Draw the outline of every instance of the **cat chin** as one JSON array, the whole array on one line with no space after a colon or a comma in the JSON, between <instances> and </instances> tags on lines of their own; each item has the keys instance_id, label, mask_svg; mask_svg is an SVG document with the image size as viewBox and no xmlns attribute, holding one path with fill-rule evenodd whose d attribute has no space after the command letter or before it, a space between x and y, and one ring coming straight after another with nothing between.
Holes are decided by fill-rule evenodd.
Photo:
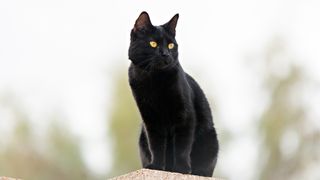
<instances>
[{"instance_id":1,"label":"cat chin","mask_svg":"<svg viewBox=\"0 0 320 180\"><path fill-rule=\"evenodd\" d=\"M170 60L169 61L165 61L161 60L163 61L159 61L153 64L152 69L157 70L169 70L173 68L175 64L174 61Z\"/></svg>"},{"instance_id":2,"label":"cat chin","mask_svg":"<svg viewBox=\"0 0 320 180\"><path fill-rule=\"evenodd\" d=\"M171 58L165 58L167 59L159 58L149 58L149 59L142 61L136 61L132 59L130 59L133 64L140 69L145 71L146 72L154 72L167 71L173 69L178 63L179 62Z\"/></svg>"},{"instance_id":3,"label":"cat chin","mask_svg":"<svg viewBox=\"0 0 320 180\"><path fill-rule=\"evenodd\" d=\"M175 65L171 63L172 64L154 64L151 66L143 67L139 66L141 67L138 67L146 72L150 73L157 72L162 72L169 71L173 69L174 69L174 67Z\"/></svg>"},{"instance_id":4,"label":"cat chin","mask_svg":"<svg viewBox=\"0 0 320 180\"><path fill-rule=\"evenodd\" d=\"M173 58L169 57L165 58L160 57L156 57L149 60L153 62L152 63L156 66L162 67L169 66L174 63L175 60Z\"/></svg>"}]
</instances>

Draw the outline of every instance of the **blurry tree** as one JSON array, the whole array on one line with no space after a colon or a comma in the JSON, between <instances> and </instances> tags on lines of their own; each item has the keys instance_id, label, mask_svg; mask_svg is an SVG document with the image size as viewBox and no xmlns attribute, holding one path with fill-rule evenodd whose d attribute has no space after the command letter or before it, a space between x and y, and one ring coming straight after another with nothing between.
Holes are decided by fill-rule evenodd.
<instances>
[{"instance_id":1,"label":"blurry tree","mask_svg":"<svg viewBox=\"0 0 320 180\"><path fill-rule=\"evenodd\" d=\"M115 176L129 172L133 170L136 170L141 168L139 157L138 144L138 138L141 119L136 105L133 98L128 82L127 75L126 73L121 73L116 80L115 88L114 89L115 93L113 101L113 109L111 113L110 131L112 139L113 147L113 163L111 172L108 176Z\"/></svg>"},{"instance_id":2,"label":"blurry tree","mask_svg":"<svg viewBox=\"0 0 320 180\"><path fill-rule=\"evenodd\" d=\"M55 123L49 127L48 131L49 132L42 137L38 137L33 133L37 127L32 126L27 115L17 103L10 103L16 101L12 100L6 101L1 101L0 106L5 104L6 108L11 109L12 119L15 123L13 134L11 135L2 136L10 139L0 150L0 174L2 175L26 179L41 180L56 180L54 179L69 180L90 179L92 177L86 168L80 154L80 149L77 141L67 132L68 130Z\"/></svg>"},{"instance_id":3,"label":"blurry tree","mask_svg":"<svg viewBox=\"0 0 320 180\"><path fill-rule=\"evenodd\" d=\"M310 174L309 170L316 166L320 167L319 159L320 157L319 151L320 135L319 131L313 130L311 123L306 115L307 111L306 105L302 102L303 98L302 90L307 84L306 78L302 71L299 67L295 66L289 64L290 60L284 64L278 61L286 61L281 58L288 58L281 40L275 40L267 50L266 56L263 68L266 72L264 82L266 89L270 96L269 103L261 118L259 132L262 138L261 157L259 161L263 160L263 167L259 176L260 180L301 179L307 179ZM287 70L287 74L282 72ZM281 65L282 68L276 67Z\"/></svg>"},{"instance_id":4,"label":"blurry tree","mask_svg":"<svg viewBox=\"0 0 320 180\"><path fill-rule=\"evenodd\" d=\"M92 179L90 173L86 167L84 163L83 158L81 155L79 143L69 132L66 128L63 127L55 121L53 121L52 125L51 125L47 135L47 152L49 159L57 168L64 175L60 179Z\"/></svg>"}]
</instances>

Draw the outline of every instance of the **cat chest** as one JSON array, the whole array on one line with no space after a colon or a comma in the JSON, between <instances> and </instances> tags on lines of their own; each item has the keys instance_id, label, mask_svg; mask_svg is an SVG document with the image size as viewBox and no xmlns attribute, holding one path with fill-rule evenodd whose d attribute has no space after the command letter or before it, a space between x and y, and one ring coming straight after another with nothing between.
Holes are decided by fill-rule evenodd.
<instances>
[{"instance_id":1,"label":"cat chest","mask_svg":"<svg viewBox=\"0 0 320 180\"><path fill-rule=\"evenodd\" d=\"M185 96L184 91L180 91L175 88L162 88L148 87L148 88L144 86L143 88L139 89L140 88L134 89L133 88L135 97L140 111L143 117L145 122L156 123L154 122L160 123L159 126L163 126L169 129L173 127L178 123L179 124L185 121L185 117L190 113L190 98L188 98L187 93Z\"/></svg>"},{"instance_id":2,"label":"cat chest","mask_svg":"<svg viewBox=\"0 0 320 180\"><path fill-rule=\"evenodd\" d=\"M139 102L137 103L142 103L143 105L153 109L155 112L166 113L174 113L177 111L181 111L184 109L185 99L183 96L182 92L177 91L177 90L167 88L146 88L136 91L136 97Z\"/></svg>"},{"instance_id":3,"label":"cat chest","mask_svg":"<svg viewBox=\"0 0 320 180\"><path fill-rule=\"evenodd\" d=\"M145 103L149 106L156 110L160 110L163 112L165 111L176 110L180 109L181 105L183 104L182 99L179 95L165 94L147 93L149 94L145 94L142 98L143 98L143 103Z\"/></svg>"}]
</instances>

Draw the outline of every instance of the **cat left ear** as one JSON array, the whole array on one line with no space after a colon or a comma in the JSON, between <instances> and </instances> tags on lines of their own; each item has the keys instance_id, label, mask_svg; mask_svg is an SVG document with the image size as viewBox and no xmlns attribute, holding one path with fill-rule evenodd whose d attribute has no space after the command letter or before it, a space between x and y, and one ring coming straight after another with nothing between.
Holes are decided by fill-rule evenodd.
<instances>
[{"instance_id":1,"label":"cat left ear","mask_svg":"<svg viewBox=\"0 0 320 180\"><path fill-rule=\"evenodd\" d=\"M152 25L151 20L150 22L150 18L147 12L143 11L139 16L135 23L133 30L135 32L139 30L146 29L150 28Z\"/></svg>"},{"instance_id":2,"label":"cat left ear","mask_svg":"<svg viewBox=\"0 0 320 180\"><path fill-rule=\"evenodd\" d=\"M163 25L164 28L174 35L175 35L175 32L177 31L175 31L177 23L179 16L179 14L175 14L177 15L173 16L170 21Z\"/></svg>"}]
</instances>

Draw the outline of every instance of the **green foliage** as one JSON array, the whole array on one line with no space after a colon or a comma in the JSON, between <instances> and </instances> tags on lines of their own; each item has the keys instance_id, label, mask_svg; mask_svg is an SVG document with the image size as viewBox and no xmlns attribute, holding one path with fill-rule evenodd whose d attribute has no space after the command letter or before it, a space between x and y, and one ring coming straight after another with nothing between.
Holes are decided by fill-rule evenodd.
<instances>
[{"instance_id":1,"label":"green foliage","mask_svg":"<svg viewBox=\"0 0 320 180\"><path fill-rule=\"evenodd\" d=\"M47 152L49 152L48 157L58 166L60 171L66 172L73 176L72 179L87 179L89 176L88 171L86 168L80 153L80 149L79 144L76 139L73 138L68 132L68 130L60 126L56 123L53 123L50 127L47 138L47 142L50 142L47 147L48 148Z\"/></svg>"},{"instance_id":2,"label":"green foliage","mask_svg":"<svg viewBox=\"0 0 320 180\"><path fill-rule=\"evenodd\" d=\"M71 134L67 134L68 130L60 126L56 123L54 123L49 127L48 132L44 134L42 139L34 134L34 129L31 125L27 115L25 114L17 104L5 104L12 110L13 118L15 125L14 130L12 135L6 135L10 139L0 151L0 174L2 175L25 179L40 180L57 180L55 179L67 180L92 179L92 177L86 168L80 154L80 149L78 143Z\"/></svg>"},{"instance_id":3,"label":"green foliage","mask_svg":"<svg viewBox=\"0 0 320 180\"><path fill-rule=\"evenodd\" d=\"M141 168L139 157L138 146L138 137L140 128L140 124L141 120L129 86L126 73L121 73L116 81L115 89L115 93L113 101L113 109L111 115L110 129L113 145L113 164L110 176L116 176L122 174Z\"/></svg>"},{"instance_id":4,"label":"green foliage","mask_svg":"<svg viewBox=\"0 0 320 180\"><path fill-rule=\"evenodd\" d=\"M316 159L318 152L310 150L315 142L320 143L319 133L315 132L307 132L308 130L304 127L309 126L306 114L306 107L302 103L302 94L298 93L306 84L305 77L301 69L295 66L289 66L289 73L283 77L275 75L272 69L266 68L267 72L265 82L266 88L270 95L270 102L267 108L261 118L259 130L263 144L261 150L261 156L265 158L265 161L259 179L263 180L276 179L300 179L297 177L304 177L307 170L312 163L312 159ZM276 42L268 53L266 58L267 64L280 60L276 57L282 57L285 52L281 46ZM307 158L308 156L312 158Z\"/></svg>"}]
</instances>

